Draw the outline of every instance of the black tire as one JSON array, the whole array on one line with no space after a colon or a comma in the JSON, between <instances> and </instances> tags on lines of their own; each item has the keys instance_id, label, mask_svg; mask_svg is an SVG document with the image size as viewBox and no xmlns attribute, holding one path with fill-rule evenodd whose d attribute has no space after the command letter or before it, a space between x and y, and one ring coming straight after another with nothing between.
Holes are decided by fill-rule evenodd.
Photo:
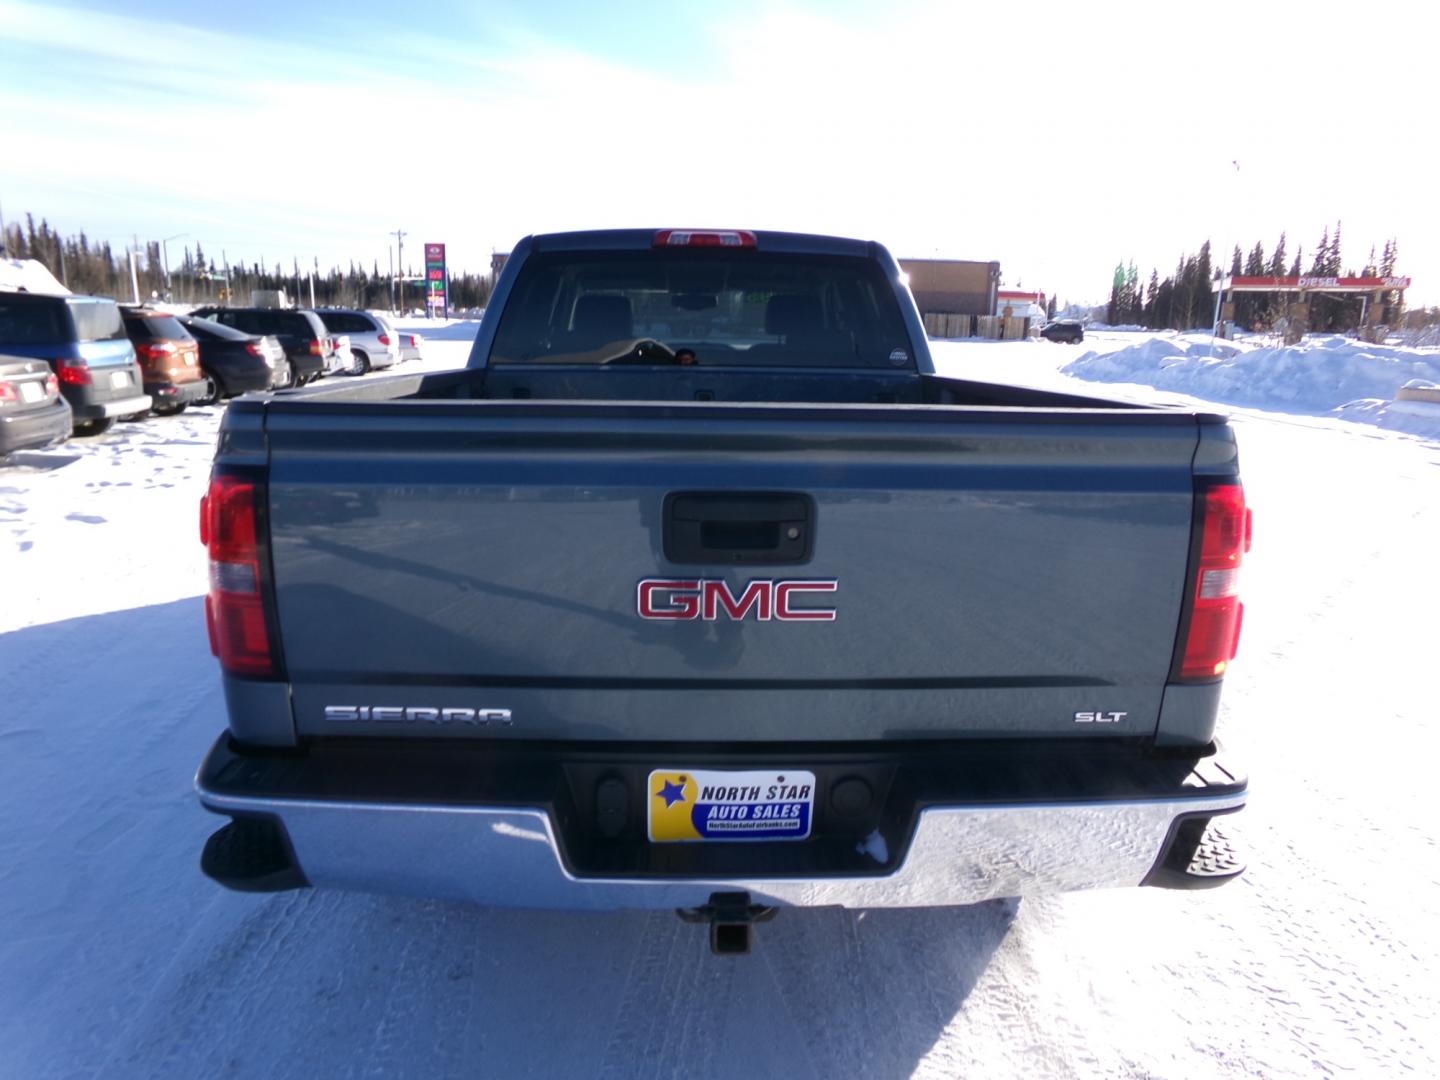
<instances>
[{"instance_id":1,"label":"black tire","mask_svg":"<svg viewBox=\"0 0 1440 1080\"><path fill-rule=\"evenodd\" d=\"M164 417L177 416L184 412L188 406L187 404L153 408L154 415Z\"/></svg>"},{"instance_id":2,"label":"black tire","mask_svg":"<svg viewBox=\"0 0 1440 1080\"><path fill-rule=\"evenodd\" d=\"M367 373L371 370L371 366L368 356L364 351L352 350L354 361L354 366L349 373L353 376L361 376Z\"/></svg>"},{"instance_id":3,"label":"black tire","mask_svg":"<svg viewBox=\"0 0 1440 1080\"><path fill-rule=\"evenodd\" d=\"M226 395L222 384L218 377L210 377L211 387L209 394L192 402L198 406L208 406L218 404L222 398Z\"/></svg>"},{"instance_id":4,"label":"black tire","mask_svg":"<svg viewBox=\"0 0 1440 1080\"><path fill-rule=\"evenodd\" d=\"M115 417L104 417L95 419L78 421L73 424L72 432L75 437L79 438L99 436L108 431L115 423Z\"/></svg>"}]
</instances>

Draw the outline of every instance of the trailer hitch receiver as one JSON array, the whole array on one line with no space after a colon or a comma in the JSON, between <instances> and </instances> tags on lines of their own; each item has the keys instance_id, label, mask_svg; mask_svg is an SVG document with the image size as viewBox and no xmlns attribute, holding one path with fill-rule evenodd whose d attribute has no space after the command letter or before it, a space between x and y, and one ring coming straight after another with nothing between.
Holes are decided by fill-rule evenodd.
<instances>
[{"instance_id":1,"label":"trailer hitch receiver","mask_svg":"<svg viewBox=\"0 0 1440 1080\"><path fill-rule=\"evenodd\" d=\"M677 915L684 921L694 923L708 923L710 928L710 945L712 953L719 955L742 955L751 952L753 924L772 920L779 910L775 907L751 903L751 896L746 892L713 893L707 904L697 908L677 909Z\"/></svg>"}]
</instances>

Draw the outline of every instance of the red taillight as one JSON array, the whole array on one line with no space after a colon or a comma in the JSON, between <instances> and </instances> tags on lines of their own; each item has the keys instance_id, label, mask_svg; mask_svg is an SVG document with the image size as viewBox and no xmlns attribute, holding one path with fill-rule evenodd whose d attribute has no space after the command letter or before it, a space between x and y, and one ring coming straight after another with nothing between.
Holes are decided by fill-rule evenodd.
<instances>
[{"instance_id":1,"label":"red taillight","mask_svg":"<svg viewBox=\"0 0 1440 1080\"><path fill-rule=\"evenodd\" d=\"M387 348L390 346L391 342L389 335L384 333L378 334L378 340L379 344Z\"/></svg>"},{"instance_id":2,"label":"red taillight","mask_svg":"<svg viewBox=\"0 0 1440 1080\"><path fill-rule=\"evenodd\" d=\"M46 388L47 396L53 397L59 395L59 381L55 374L52 373L46 377Z\"/></svg>"},{"instance_id":3,"label":"red taillight","mask_svg":"<svg viewBox=\"0 0 1440 1080\"><path fill-rule=\"evenodd\" d=\"M201 500L200 525L201 542L208 548L210 589L205 603L211 650L219 659L223 670L230 674L254 678L274 677L275 673L262 588L256 505L260 490L254 484L235 476L213 475L207 495Z\"/></svg>"},{"instance_id":4,"label":"red taillight","mask_svg":"<svg viewBox=\"0 0 1440 1080\"><path fill-rule=\"evenodd\" d=\"M264 349L260 343L256 342L251 342L246 344L245 349L251 355L260 358L264 358L266 354Z\"/></svg>"},{"instance_id":5,"label":"red taillight","mask_svg":"<svg viewBox=\"0 0 1440 1080\"><path fill-rule=\"evenodd\" d=\"M7 381L0 381L0 404L18 403L19 399L18 391L14 384Z\"/></svg>"},{"instance_id":6,"label":"red taillight","mask_svg":"<svg viewBox=\"0 0 1440 1080\"><path fill-rule=\"evenodd\" d=\"M1201 540L1194 580L1190 584L1190 616L1178 677L1183 680L1208 680L1222 675L1236 654L1244 609L1238 597L1239 570L1245 552L1249 550L1253 519L1245 503L1243 489L1239 483L1221 483L1207 487L1197 502Z\"/></svg>"},{"instance_id":7,"label":"red taillight","mask_svg":"<svg viewBox=\"0 0 1440 1080\"><path fill-rule=\"evenodd\" d=\"M654 235L653 246L658 247L678 246L687 247L733 247L754 248L756 244L755 233L735 230L724 231L670 230L661 230Z\"/></svg>"},{"instance_id":8,"label":"red taillight","mask_svg":"<svg viewBox=\"0 0 1440 1080\"><path fill-rule=\"evenodd\" d=\"M60 359L57 374L60 382L72 385L89 385L93 381L87 362L83 359Z\"/></svg>"},{"instance_id":9,"label":"red taillight","mask_svg":"<svg viewBox=\"0 0 1440 1080\"><path fill-rule=\"evenodd\" d=\"M152 342L143 342L135 344L135 350L138 356L152 361L175 354L177 348L173 343L164 341L156 341Z\"/></svg>"},{"instance_id":10,"label":"red taillight","mask_svg":"<svg viewBox=\"0 0 1440 1080\"><path fill-rule=\"evenodd\" d=\"M309 351L313 356L325 356L323 341L319 339L312 339L309 344Z\"/></svg>"}]
</instances>

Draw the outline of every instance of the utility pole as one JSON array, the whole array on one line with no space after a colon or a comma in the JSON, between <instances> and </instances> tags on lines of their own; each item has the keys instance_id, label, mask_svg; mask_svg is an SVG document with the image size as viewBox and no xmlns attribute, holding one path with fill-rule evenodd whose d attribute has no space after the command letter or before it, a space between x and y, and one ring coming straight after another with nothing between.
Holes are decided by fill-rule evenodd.
<instances>
[{"instance_id":1,"label":"utility pole","mask_svg":"<svg viewBox=\"0 0 1440 1080\"><path fill-rule=\"evenodd\" d=\"M389 297L391 314L395 315L395 277L394 246L388 246L389 264Z\"/></svg>"},{"instance_id":2,"label":"utility pole","mask_svg":"<svg viewBox=\"0 0 1440 1080\"><path fill-rule=\"evenodd\" d=\"M397 245L398 249L397 260L400 270L399 295L399 303L400 309L403 313L404 307L403 295L404 277L403 246L403 239L406 234L403 230L397 229L392 233L397 239Z\"/></svg>"},{"instance_id":3,"label":"utility pole","mask_svg":"<svg viewBox=\"0 0 1440 1080\"><path fill-rule=\"evenodd\" d=\"M129 252L130 271L132 281L133 303L137 305L140 303L139 289L134 248L132 247Z\"/></svg>"}]
</instances>

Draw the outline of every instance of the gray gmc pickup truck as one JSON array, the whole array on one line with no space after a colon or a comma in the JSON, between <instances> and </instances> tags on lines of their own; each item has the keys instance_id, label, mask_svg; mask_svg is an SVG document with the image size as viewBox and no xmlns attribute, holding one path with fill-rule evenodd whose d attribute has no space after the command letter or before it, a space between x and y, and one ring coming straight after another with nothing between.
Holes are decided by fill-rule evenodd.
<instances>
[{"instance_id":1,"label":"gray gmc pickup truck","mask_svg":"<svg viewBox=\"0 0 1440 1080\"><path fill-rule=\"evenodd\" d=\"M211 561L207 616L230 719L196 776L200 803L230 820L205 845L203 871L232 889L347 888L564 909L669 908L709 925L717 952L747 950L751 924L788 905L922 906L1107 886L1205 887L1232 879L1242 867L1213 821L1245 805L1246 776L1213 740L1222 681L1240 630L1237 572L1251 534L1232 432L1222 417L939 376L916 309L895 260L877 243L781 232L630 230L534 236L519 243L499 279L465 369L237 398L224 420L200 531Z\"/></svg>"}]
</instances>

